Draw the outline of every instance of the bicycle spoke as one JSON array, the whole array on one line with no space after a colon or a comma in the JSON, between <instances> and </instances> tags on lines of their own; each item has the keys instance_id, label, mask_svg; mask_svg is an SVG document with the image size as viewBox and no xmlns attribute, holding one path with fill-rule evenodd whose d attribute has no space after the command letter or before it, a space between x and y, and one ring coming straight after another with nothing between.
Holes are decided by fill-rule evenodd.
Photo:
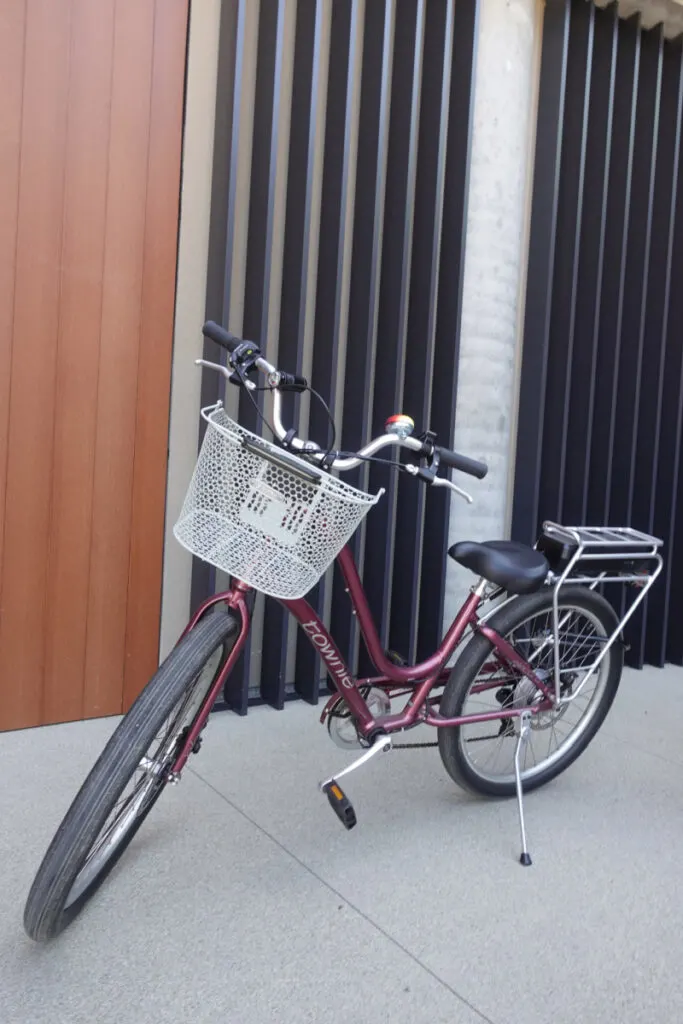
<instances>
[{"instance_id":1,"label":"bicycle spoke","mask_svg":"<svg viewBox=\"0 0 683 1024\"><path fill-rule=\"evenodd\" d=\"M582 609L561 607L559 621L560 676L563 696L571 698L557 708L548 707L532 717L530 733L522 757L522 775L534 773L561 755L575 740L576 731L584 728L599 700L604 684L608 659L586 679L585 673L596 660L608 638L600 622ZM502 690L510 692L505 702L511 707L540 705L546 700L517 668L511 668L495 675L481 673L473 682L463 707L464 716L493 711L499 712L503 720L505 709L499 699ZM546 610L519 624L507 634L507 639L522 658L538 672L546 675L548 685L553 691L555 667L553 610ZM464 754L480 774L492 779L514 780L514 744L504 742L512 737L487 731L477 734L476 726L460 726ZM572 693L580 684L581 689L575 697ZM512 748L509 758L505 756L506 748Z\"/></svg>"},{"instance_id":2,"label":"bicycle spoke","mask_svg":"<svg viewBox=\"0 0 683 1024\"><path fill-rule=\"evenodd\" d=\"M82 867L73 883L66 905L68 906L84 892L119 848L123 841L142 814L146 813L164 783L164 774L170 766L185 724L192 721L208 688L209 681L214 678L223 650L222 646L216 649L213 660L209 660L157 732L133 773L95 840ZM202 682L206 672L207 682Z\"/></svg>"},{"instance_id":3,"label":"bicycle spoke","mask_svg":"<svg viewBox=\"0 0 683 1024\"><path fill-rule=\"evenodd\" d=\"M484 767L490 765L492 757L495 765L496 760L499 753L502 742L502 737L498 737L498 742L493 744L491 749L486 759L483 764Z\"/></svg>"},{"instance_id":4,"label":"bicycle spoke","mask_svg":"<svg viewBox=\"0 0 683 1024\"><path fill-rule=\"evenodd\" d=\"M505 739L508 737L501 736L500 740L496 748L496 755L494 759L493 766L494 768L498 763L499 759L502 753L505 748Z\"/></svg>"}]
</instances>

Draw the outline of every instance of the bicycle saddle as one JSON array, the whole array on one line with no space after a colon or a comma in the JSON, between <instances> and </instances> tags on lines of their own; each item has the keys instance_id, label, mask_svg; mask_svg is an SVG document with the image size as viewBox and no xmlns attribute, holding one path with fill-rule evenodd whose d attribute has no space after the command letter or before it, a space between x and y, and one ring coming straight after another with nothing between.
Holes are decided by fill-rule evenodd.
<instances>
[{"instance_id":1,"label":"bicycle saddle","mask_svg":"<svg viewBox=\"0 0 683 1024\"><path fill-rule=\"evenodd\" d=\"M510 594L528 594L539 590L546 578L549 568L546 558L539 552L521 543L510 541L489 541L481 543L465 541L457 543L450 548L448 553L456 562L480 576L502 587Z\"/></svg>"}]
</instances>

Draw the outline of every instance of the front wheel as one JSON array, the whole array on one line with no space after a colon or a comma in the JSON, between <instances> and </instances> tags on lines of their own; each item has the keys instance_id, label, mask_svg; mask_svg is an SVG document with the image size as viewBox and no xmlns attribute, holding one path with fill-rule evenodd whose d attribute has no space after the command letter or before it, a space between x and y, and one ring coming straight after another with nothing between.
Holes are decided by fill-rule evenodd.
<instances>
[{"instance_id":1,"label":"front wheel","mask_svg":"<svg viewBox=\"0 0 683 1024\"><path fill-rule=\"evenodd\" d=\"M569 697L576 691L575 699L556 708L532 715L530 737L525 746L521 774L524 791L535 789L559 775L584 751L604 721L617 692L623 666L623 645L614 642L598 667L578 691L585 673L617 628L618 621L610 604L596 592L577 585L562 588L559 595L559 641L562 696ZM438 729L440 755L449 774L459 786L485 795L503 797L515 794L514 758L519 728L518 716ZM506 708L518 710L543 703L544 695L522 673L496 659L492 643L480 633L469 642L451 673L440 703L440 714L449 718L497 712ZM514 647L547 686L554 687L554 641L551 587L536 594L516 599L492 616L487 624Z\"/></svg>"},{"instance_id":2,"label":"front wheel","mask_svg":"<svg viewBox=\"0 0 683 1024\"><path fill-rule=\"evenodd\" d=\"M224 608L216 608L206 615L175 647L119 724L73 802L48 849L31 888L24 912L24 926L30 938L40 941L55 937L68 926L112 870L167 784L171 768L185 738L211 686L224 665L238 633L238 620Z\"/></svg>"}]
</instances>

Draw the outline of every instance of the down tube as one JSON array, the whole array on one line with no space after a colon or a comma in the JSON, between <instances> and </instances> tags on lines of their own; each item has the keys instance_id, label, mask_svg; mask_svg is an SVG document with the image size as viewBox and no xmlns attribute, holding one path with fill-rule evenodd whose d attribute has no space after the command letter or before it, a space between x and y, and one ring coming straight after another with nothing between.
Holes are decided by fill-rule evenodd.
<instances>
[{"instance_id":1,"label":"down tube","mask_svg":"<svg viewBox=\"0 0 683 1024\"><path fill-rule=\"evenodd\" d=\"M357 726L364 735L368 735L376 726L376 722L357 687L354 679L335 643L324 625L306 600L302 598L294 600L282 600L282 604L297 620L300 626L317 653L322 659L339 692L355 718Z\"/></svg>"}]
</instances>

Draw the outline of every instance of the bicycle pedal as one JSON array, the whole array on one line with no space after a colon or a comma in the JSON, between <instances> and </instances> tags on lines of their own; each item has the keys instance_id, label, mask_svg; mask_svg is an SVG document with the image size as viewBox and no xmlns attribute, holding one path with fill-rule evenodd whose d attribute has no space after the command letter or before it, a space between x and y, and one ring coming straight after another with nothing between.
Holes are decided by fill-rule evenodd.
<instances>
[{"instance_id":1,"label":"bicycle pedal","mask_svg":"<svg viewBox=\"0 0 683 1024\"><path fill-rule=\"evenodd\" d=\"M356 825L357 821L356 815L352 804L339 785L333 778L322 787L328 798L328 800L335 813L346 829L350 830Z\"/></svg>"}]
</instances>

